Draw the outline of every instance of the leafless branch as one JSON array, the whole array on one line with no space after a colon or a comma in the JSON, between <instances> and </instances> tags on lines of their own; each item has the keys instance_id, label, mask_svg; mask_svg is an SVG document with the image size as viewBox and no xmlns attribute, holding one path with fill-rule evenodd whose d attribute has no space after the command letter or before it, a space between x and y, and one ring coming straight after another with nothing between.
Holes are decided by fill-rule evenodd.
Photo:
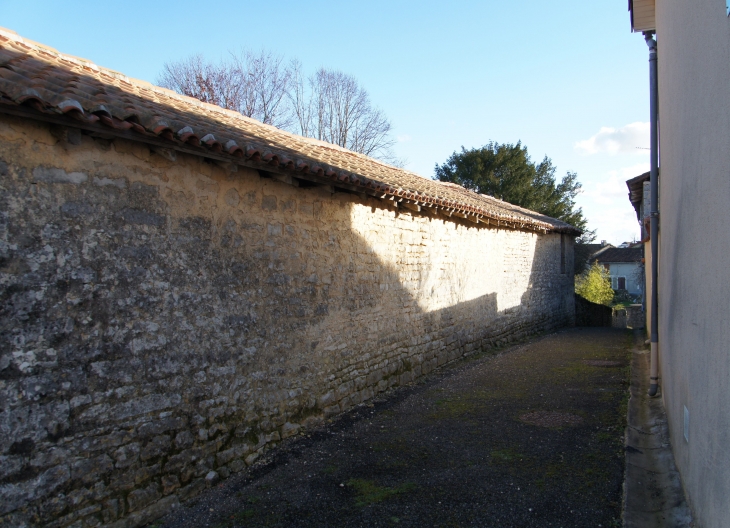
<instances>
[{"instance_id":1,"label":"leafless branch","mask_svg":"<svg viewBox=\"0 0 730 528\"><path fill-rule=\"evenodd\" d=\"M232 55L229 61L218 64L208 63L199 54L181 62L165 64L159 81L161 85L186 95L239 112L267 124L332 143L398 165L403 163L392 154L392 148L395 143L391 135L391 124L381 110L373 107L368 94L352 76L339 71L322 68L308 78L303 75L301 62L294 60L285 65L282 57L263 50L256 53L244 50Z\"/></svg>"}]
</instances>

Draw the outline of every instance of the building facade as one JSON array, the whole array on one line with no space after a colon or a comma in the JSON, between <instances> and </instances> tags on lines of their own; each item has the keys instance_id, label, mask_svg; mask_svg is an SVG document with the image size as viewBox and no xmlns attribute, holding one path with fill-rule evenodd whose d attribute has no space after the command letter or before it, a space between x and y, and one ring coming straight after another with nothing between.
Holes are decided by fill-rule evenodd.
<instances>
[{"instance_id":1,"label":"building facade","mask_svg":"<svg viewBox=\"0 0 730 528\"><path fill-rule=\"evenodd\" d=\"M658 59L659 127L659 250L656 256L659 270L658 289L658 336L660 387L668 418L674 456L697 525L706 528L727 526L730 513L730 457L726 454L730 440L730 407L728 397L730 382L730 310L728 306L730 291L723 254L730 245L730 233L723 224L730 204L730 20L725 0L655 0L633 0L633 9L642 9L641 26L634 25L635 30L655 32ZM647 270L653 255L647 253ZM649 3L651 17L645 17ZM644 45L637 37L637 46Z\"/></svg>"},{"instance_id":2,"label":"building facade","mask_svg":"<svg viewBox=\"0 0 730 528\"><path fill-rule=\"evenodd\" d=\"M606 268L609 272L611 283L611 287L615 290L625 290L633 296L637 298L643 298L644 284L643 251L641 247L613 248L602 250L593 260Z\"/></svg>"}]
</instances>

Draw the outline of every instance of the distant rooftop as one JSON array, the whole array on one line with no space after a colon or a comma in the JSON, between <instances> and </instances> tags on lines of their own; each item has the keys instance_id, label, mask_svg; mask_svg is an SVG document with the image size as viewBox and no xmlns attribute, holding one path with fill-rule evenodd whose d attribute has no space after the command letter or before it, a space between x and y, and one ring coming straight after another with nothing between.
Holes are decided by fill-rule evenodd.
<instances>
[{"instance_id":1,"label":"distant rooftop","mask_svg":"<svg viewBox=\"0 0 730 528\"><path fill-rule=\"evenodd\" d=\"M627 263L640 262L643 256L641 247L625 248L619 248L611 247L598 254L594 260L598 261L600 263Z\"/></svg>"}]
</instances>

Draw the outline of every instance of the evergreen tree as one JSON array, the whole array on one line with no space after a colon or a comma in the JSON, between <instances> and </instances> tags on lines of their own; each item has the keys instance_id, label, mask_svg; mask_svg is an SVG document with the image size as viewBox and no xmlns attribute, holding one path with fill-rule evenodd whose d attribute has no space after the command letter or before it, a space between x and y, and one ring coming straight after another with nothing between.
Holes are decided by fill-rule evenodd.
<instances>
[{"instance_id":1,"label":"evergreen tree","mask_svg":"<svg viewBox=\"0 0 730 528\"><path fill-rule=\"evenodd\" d=\"M605 305L610 306L614 298L615 293L611 286L610 276L608 271L602 266L596 262L580 275L576 277L575 284L575 293L592 302Z\"/></svg>"},{"instance_id":2,"label":"evergreen tree","mask_svg":"<svg viewBox=\"0 0 730 528\"><path fill-rule=\"evenodd\" d=\"M525 147L519 142L515 144L502 144L491 142L481 148L468 150L463 147L460 153L454 152L443 165L436 165L435 170L436 180L455 183L473 191L495 197L508 202L566 222L584 231L583 239L591 237L592 233L586 231L586 221L581 208L575 208L575 197L580 192L581 186L575 173L568 172L559 183L555 179L556 168L547 156L538 165L532 162Z\"/></svg>"}]
</instances>

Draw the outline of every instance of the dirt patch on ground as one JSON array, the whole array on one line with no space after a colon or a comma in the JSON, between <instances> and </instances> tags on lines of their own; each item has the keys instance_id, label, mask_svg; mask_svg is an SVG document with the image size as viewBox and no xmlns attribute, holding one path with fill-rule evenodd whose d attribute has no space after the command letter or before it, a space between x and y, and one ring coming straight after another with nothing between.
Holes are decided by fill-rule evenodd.
<instances>
[{"instance_id":1,"label":"dirt patch on ground","mask_svg":"<svg viewBox=\"0 0 730 528\"><path fill-rule=\"evenodd\" d=\"M520 416L520 420L528 424L543 427L554 427L575 426L579 425L583 422L583 418L575 414L546 411L537 411L535 412L527 413Z\"/></svg>"},{"instance_id":2,"label":"dirt patch on ground","mask_svg":"<svg viewBox=\"0 0 730 528\"><path fill-rule=\"evenodd\" d=\"M618 367L625 363L617 361L603 360L583 360L583 363L590 366L601 367Z\"/></svg>"},{"instance_id":3,"label":"dirt patch on ground","mask_svg":"<svg viewBox=\"0 0 730 528\"><path fill-rule=\"evenodd\" d=\"M607 328L578 328L562 331L500 352L462 361L410 387L406 387L356 409L324 427L287 441L266 455L260 464L212 489L155 524L160 527L339 527L436 526L522 527L619 526L624 461L623 442L628 383L628 361L631 337L626 331Z\"/></svg>"}]
</instances>

